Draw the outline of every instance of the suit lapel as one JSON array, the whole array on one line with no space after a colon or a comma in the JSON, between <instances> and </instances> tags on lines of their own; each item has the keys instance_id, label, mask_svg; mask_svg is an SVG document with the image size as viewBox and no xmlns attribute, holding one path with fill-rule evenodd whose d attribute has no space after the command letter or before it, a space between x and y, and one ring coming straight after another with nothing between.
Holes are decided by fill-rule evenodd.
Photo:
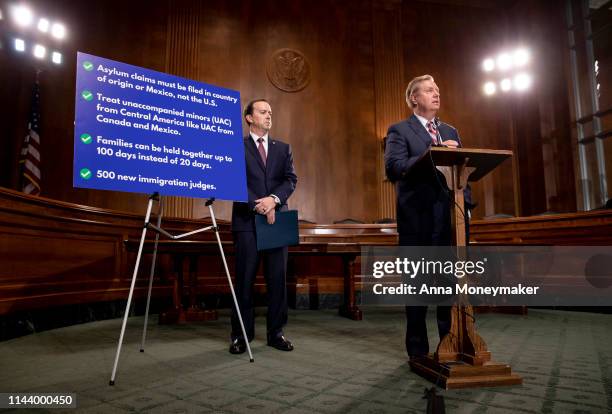
<instances>
[{"instance_id":1,"label":"suit lapel","mask_svg":"<svg viewBox=\"0 0 612 414\"><path fill-rule=\"evenodd\" d=\"M414 114L408 119L408 123L416 134L425 144L429 146L432 142L432 138L416 116Z\"/></svg>"},{"instance_id":2,"label":"suit lapel","mask_svg":"<svg viewBox=\"0 0 612 414\"><path fill-rule=\"evenodd\" d=\"M442 122L439 126L438 129L442 138L443 141L449 140L449 139L457 141L459 145L459 147L462 147L461 139L450 126Z\"/></svg>"},{"instance_id":3,"label":"suit lapel","mask_svg":"<svg viewBox=\"0 0 612 414\"><path fill-rule=\"evenodd\" d=\"M266 174L267 174L272 171L273 171L275 161L277 160L277 147L278 147L273 139L269 137L268 140L268 150L266 167Z\"/></svg>"},{"instance_id":4,"label":"suit lapel","mask_svg":"<svg viewBox=\"0 0 612 414\"><path fill-rule=\"evenodd\" d=\"M261 168L265 173L266 169L266 166L264 165L258 150L253 140L250 135L246 137L245 138L245 147L246 151L250 153L252 157L254 157L256 161Z\"/></svg>"}]
</instances>

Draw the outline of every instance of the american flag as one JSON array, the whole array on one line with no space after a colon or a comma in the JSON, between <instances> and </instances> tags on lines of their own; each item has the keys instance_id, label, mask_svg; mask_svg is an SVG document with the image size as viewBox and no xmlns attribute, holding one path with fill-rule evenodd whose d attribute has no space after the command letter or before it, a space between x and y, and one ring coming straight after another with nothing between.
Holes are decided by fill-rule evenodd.
<instances>
[{"instance_id":1,"label":"american flag","mask_svg":"<svg viewBox=\"0 0 612 414\"><path fill-rule=\"evenodd\" d=\"M40 195L41 190L40 153L40 113L39 115L40 101L39 96L40 90L38 81L36 81L33 91L32 98L31 110L28 123L28 134L24 137L19 164L20 164L22 179L22 191L27 194Z\"/></svg>"}]
</instances>

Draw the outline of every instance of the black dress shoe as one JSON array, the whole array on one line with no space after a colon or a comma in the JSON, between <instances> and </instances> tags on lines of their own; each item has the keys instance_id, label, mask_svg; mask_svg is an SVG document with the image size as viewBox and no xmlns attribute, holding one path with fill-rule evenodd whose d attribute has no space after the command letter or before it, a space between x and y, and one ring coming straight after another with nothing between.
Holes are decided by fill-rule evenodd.
<instances>
[{"instance_id":1,"label":"black dress shoe","mask_svg":"<svg viewBox=\"0 0 612 414\"><path fill-rule=\"evenodd\" d=\"M270 346L283 351L292 351L294 348L291 342L288 340L283 336L280 336L273 339L269 340L268 341L268 346Z\"/></svg>"},{"instance_id":2,"label":"black dress shoe","mask_svg":"<svg viewBox=\"0 0 612 414\"><path fill-rule=\"evenodd\" d=\"M229 348L229 352L232 354L241 354L245 352L246 350L246 343L243 338L237 338L233 340L232 341Z\"/></svg>"}]
</instances>

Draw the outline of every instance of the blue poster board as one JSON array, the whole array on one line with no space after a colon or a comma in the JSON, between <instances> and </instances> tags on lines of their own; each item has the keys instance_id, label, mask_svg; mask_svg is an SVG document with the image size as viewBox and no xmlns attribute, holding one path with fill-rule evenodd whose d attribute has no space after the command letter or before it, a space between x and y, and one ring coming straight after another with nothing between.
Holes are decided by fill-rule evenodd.
<instances>
[{"instance_id":1,"label":"blue poster board","mask_svg":"<svg viewBox=\"0 0 612 414\"><path fill-rule=\"evenodd\" d=\"M76 82L73 183L75 187L151 194L155 192L165 195L247 201L245 162L239 92L79 52L77 57Z\"/></svg>"}]
</instances>

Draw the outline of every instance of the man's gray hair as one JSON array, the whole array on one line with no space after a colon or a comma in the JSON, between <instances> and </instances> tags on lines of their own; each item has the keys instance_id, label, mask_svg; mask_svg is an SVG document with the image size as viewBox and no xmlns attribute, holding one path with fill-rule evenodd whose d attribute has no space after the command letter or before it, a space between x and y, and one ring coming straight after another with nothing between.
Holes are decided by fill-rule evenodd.
<instances>
[{"instance_id":1,"label":"man's gray hair","mask_svg":"<svg viewBox=\"0 0 612 414\"><path fill-rule=\"evenodd\" d=\"M431 75L427 74L425 75L419 76L412 79L407 86L405 94L406 102L411 108L417 106L411 102L410 99L411 96L418 91L419 84L424 81L428 80L434 82L434 78Z\"/></svg>"}]
</instances>

